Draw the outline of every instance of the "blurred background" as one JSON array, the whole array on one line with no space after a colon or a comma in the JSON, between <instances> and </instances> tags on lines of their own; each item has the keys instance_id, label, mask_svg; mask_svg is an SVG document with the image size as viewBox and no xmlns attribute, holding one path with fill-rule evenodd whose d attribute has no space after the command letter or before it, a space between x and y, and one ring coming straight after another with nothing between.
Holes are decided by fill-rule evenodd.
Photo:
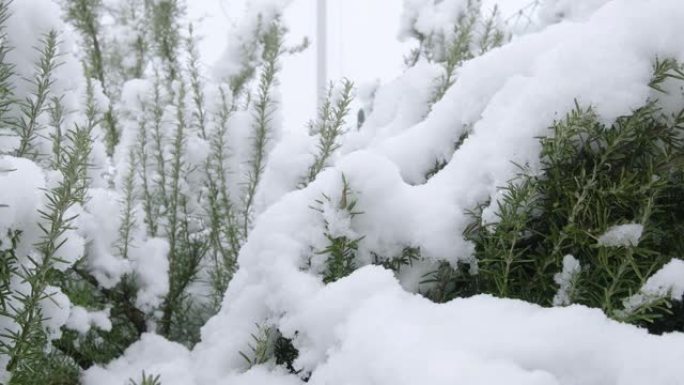
<instances>
[{"instance_id":1,"label":"blurred background","mask_svg":"<svg viewBox=\"0 0 684 385\"><path fill-rule=\"evenodd\" d=\"M334 81L346 77L355 82L357 87L390 80L397 76L403 70L403 56L408 53L413 42L400 42L398 38L399 25L403 2L398 0L327 0L327 80ZM293 0L284 15L285 23L289 29L288 44L293 46L299 44L306 37L310 42L309 48L302 53L285 56L282 65L281 88L285 130L305 129L306 123L315 116L317 95L316 76L317 43L316 30L317 0ZM228 29L243 15L248 0L188 0L188 13L196 22L197 35L201 37L200 48L204 65L210 68L219 60L225 46Z\"/></svg>"}]
</instances>

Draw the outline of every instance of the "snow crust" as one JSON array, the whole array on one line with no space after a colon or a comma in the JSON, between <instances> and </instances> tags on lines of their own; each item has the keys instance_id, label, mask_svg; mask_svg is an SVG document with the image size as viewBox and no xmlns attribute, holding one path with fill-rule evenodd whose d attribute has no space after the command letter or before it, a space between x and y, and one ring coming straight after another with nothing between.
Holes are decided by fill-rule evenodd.
<instances>
[{"instance_id":1,"label":"snow crust","mask_svg":"<svg viewBox=\"0 0 684 385\"><path fill-rule=\"evenodd\" d=\"M549 309L517 301L478 296L439 305L407 292L388 270L367 266L332 284L324 285L315 270L307 267L312 250L319 250L325 241L320 227L326 218L310 206L324 196L339 197L344 174L363 214L345 220L340 229L366 236L359 244L359 263L369 264L372 252L392 256L406 246L420 247L423 256L434 261L477 263L472 258L472 245L461 236L470 219L463 213L488 199L495 204L499 189L518 172L513 162L539 169L539 137L578 103L591 107L607 123L643 104L653 94L648 85L655 56L684 59L680 36L684 5L680 0L617 0L586 2L554 1L556 9L571 10L571 21L554 22L466 63L458 72L457 81L437 105L425 107L437 68L422 63L389 85L378 89L372 113L361 133L349 135L334 164L305 189L296 190L293 171L284 177L273 163L264 183L278 193L264 198L263 212L255 219L254 228L238 259L240 267L226 292L221 311L202 328L202 340L192 351L154 335L146 335L115 362L89 369L83 377L85 385L122 385L143 372L160 374L164 385L278 384L303 384L302 379L268 363L249 369L239 352L247 352L257 325L275 327L292 340L300 355L295 364L312 384L495 384L650 384L659 385L684 383L684 334L653 336L641 329L612 321L599 311L576 306ZM423 14L433 15L417 27L448 30L450 25L437 24L442 12L454 12L466 2L410 0L407 8L419 21ZM568 304L569 281L580 265L567 257L557 281L560 286L558 304ZM283 147L269 162L283 161L285 152L311 148L305 139ZM681 263L673 261L652 285L671 281L662 277L681 274ZM619 246L640 237L636 227L620 228ZM445 168L427 181L426 174L440 160L449 161ZM304 154L292 154L289 165L307 167ZM464 132L471 134L456 151L453 145ZM398 97L396 90L409 92Z\"/></svg>"}]
</instances>

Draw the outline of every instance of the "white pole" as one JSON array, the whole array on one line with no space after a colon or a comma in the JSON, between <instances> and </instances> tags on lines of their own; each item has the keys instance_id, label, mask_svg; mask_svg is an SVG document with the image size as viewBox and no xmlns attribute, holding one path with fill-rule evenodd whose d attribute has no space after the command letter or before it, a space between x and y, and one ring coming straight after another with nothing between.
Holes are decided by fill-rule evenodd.
<instances>
[{"instance_id":1,"label":"white pole","mask_svg":"<svg viewBox=\"0 0 684 385\"><path fill-rule=\"evenodd\" d=\"M326 95L327 87L327 64L327 53L327 0L317 0L317 79L318 101L318 109L320 110L323 101Z\"/></svg>"}]
</instances>

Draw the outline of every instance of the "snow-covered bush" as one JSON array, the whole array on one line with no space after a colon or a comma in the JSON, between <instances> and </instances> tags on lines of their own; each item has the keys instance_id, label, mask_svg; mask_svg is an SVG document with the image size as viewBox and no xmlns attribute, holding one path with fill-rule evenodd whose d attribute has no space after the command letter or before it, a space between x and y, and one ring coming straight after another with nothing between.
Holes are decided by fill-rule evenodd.
<instances>
[{"instance_id":1,"label":"snow-covered bush","mask_svg":"<svg viewBox=\"0 0 684 385\"><path fill-rule=\"evenodd\" d=\"M680 0L537 0L512 16L477 0L405 0L402 35L418 40L404 73L364 101L365 121L358 127L347 122L355 88L349 80L331 87L307 133L284 135L281 130L278 85L281 58L304 48L287 46L281 14L289 0L249 1L246 14L230 33L226 53L210 78L200 59L182 0L0 0L0 358L0 384L158 385L163 384L492 384L669 384L682 382L684 350L682 315L683 193L684 51L678 41L684 10ZM510 25L524 13L528 26Z\"/></svg>"},{"instance_id":2,"label":"snow-covered bush","mask_svg":"<svg viewBox=\"0 0 684 385\"><path fill-rule=\"evenodd\" d=\"M684 191L680 159L684 154L681 132L684 109L671 114L664 109L656 98L626 116L618 117L610 127L601 122L593 110L577 107L565 118L552 125L552 134L541 139L541 172L528 172L521 166L520 175L501 191L495 206L484 202L475 215L477 221L466 232L475 245L479 272L471 285L466 282L452 285L453 291L446 297L461 296L460 290L490 293L498 296L518 298L544 305L551 304L557 288L551 277L562 268L565 256L572 255L581 267L573 277L572 291L565 302L600 307L609 315L623 319L649 321L660 318L679 317L669 313L663 302L652 308L641 308L639 313L623 314L623 299L639 291L649 277L673 257L684 254L680 237L683 224L679 201ZM675 83L684 81L679 63L656 60L652 85L656 90L666 78Z\"/></svg>"},{"instance_id":3,"label":"snow-covered bush","mask_svg":"<svg viewBox=\"0 0 684 385\"><path fill-rule=\"evenodd\" d=\"M155 332L190 346L198 340L200 327L215 311L236 267L237 254L252 226L255 198L268 157L279 130L273 117L277 104L276 89L280 55L297 51L282 46L283 29L276 12L268 18L254 12L246 46L254 57L234 57L240 71L208 84L195 49L195 38L179 1L93 1L87 0L43 1L36 13L36 1L0 1L2 109L0 148L1 214L0 315L0 383L21 384L75 383L81 370L113 360L146 332Z\"/></svg>"}]
</instances>

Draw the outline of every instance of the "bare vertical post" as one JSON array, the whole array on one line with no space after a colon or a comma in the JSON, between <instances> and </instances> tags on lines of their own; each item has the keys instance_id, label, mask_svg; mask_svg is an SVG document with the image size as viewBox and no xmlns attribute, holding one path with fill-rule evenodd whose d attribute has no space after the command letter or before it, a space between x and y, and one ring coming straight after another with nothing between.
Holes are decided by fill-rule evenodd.
<instances>
[{"instance_id":1,"label":"bare vertical post","mask_svg":"<svg viewBox=\"0 0 684 385\"><path fill-rule=\"evenodd\" d=\"M318 107L319 111L326 94L327 84L327 29L327 0L317 0L317 75Z\"/></svg>"}]
</instances>

